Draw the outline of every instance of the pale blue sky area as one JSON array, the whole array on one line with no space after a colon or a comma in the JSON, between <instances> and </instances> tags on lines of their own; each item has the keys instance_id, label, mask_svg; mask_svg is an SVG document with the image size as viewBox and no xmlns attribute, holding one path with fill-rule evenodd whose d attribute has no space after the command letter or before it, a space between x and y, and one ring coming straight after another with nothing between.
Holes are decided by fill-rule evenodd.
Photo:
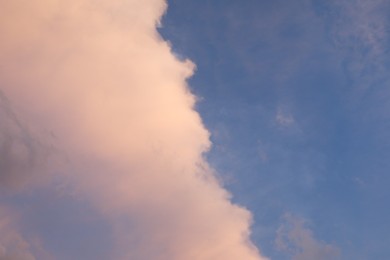
<instances>
[{"instance_id":1,"label":"pale blue sky area","mask_svg":"<svg viewBox=\"0 0 390 260\"><path fill-rule=\"evenodd\" d=\"M227 188L234 194L234 200L250 209L254 214L253 239L266 256L276 259L390 259L390 227L389 188L390 154L390 79L389 32L390 2L384 0L366 1L353 0L329 1L246 0L242 1L171 0L160 31L165 39L169 40L179 57L188 57L197 64L197 72L190 82L193 92L201 98L197 108L211 133L214 145L208 157L210 161L218 170Z\"/></svg>"}]
</instances>

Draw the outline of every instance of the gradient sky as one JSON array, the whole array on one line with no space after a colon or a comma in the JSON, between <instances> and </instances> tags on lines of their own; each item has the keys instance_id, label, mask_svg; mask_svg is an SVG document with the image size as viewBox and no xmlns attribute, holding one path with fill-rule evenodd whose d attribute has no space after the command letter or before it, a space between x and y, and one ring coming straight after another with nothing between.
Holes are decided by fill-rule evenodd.
<instances>
[{"instance_id":1,"label":"gradient sky","mask_svg":"<svg viewBox=\"0 0 390 260\"><path fill-rule=\"evenodd\" d=\"M390 89L390 2L386 0L272 0L121 0L114 4L109 1L21 0L0 0L0 146L0 260L101 259L162 260L277 260L390 259L390 208L388 204L390 197Z\"/></svg>"}]
</instances>

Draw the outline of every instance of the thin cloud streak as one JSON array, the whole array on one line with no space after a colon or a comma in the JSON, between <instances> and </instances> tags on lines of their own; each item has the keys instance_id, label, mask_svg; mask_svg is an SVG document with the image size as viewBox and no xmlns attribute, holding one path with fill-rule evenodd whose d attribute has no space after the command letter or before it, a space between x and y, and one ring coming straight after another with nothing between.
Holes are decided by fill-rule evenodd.
<instances>
[{"instance_id":1,"label":"thin cloud streak","mask_svg":"<svg viewBox=\"0 0 390 260\"><path fill-rule=\"evenodd\" d=\"M44 141L54 147L58 162L54 165L39 165L39 171L46 174L63 174L74 187L69 192L91 203L110 222L116 241L112 259L198 260L217 259L234 260L238 259L253 260L264 259L250 240L251 213L230 202L231 195L222 188L213 171L203 157L210 147L209 135L194 107L196 99L189 91L186 81L192 74L195 66L191 61L179 61L171 51L170 45L159 37L156 28L166 8L166 2L158 0L136 1L66 1L59 0L47 1L14 0L16 1L0 1L0 33L3 39L0 43L0 87L18 112L18 118L41 136L47 137ZM16 157L16 164L22 165L38 152L33 149L28 156ZM16 169L19 175L31 174L26 166L25 170ZM10 147L2 145L4 154L10 153ZM15 123L8 120L3 130Z\"/></svg>"}]
</instances>

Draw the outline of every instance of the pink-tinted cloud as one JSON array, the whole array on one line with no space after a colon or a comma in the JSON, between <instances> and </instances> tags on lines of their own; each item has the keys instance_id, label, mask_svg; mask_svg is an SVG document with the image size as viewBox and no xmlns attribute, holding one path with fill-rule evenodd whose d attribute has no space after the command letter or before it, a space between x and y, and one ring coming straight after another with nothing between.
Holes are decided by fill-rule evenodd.
<instances>
[{"instance_id":1,"label":"pink-tinted cloud","mask_svg":"<svg viewBox=\"0 0 390 260\"><path fill-rule=\"evenodd\" d=\"M4 207L0 207L0 260L34 260L36 259L33 255L30 244L17 229L17 228L13 222L13 220L15 217L9 210Z\"/></svg>"},{"instance_id":2,"label":"pink-tinted cloud","mask_svg":"<svg viewBox=\"0 0 390 260\"><path fill-rule=\"evenodd\" d=\"M172 54L170 46L157 34L156 27L167 5L163 0L122 0L116 1L66 0L51 0L39 1L16 0L12 1L0 1L0 33L2 37L0 44L0 87L18 113L18 117L39 136L47 136L43 143L49 143L53 148L57 162L49 167L40 165L41 172L63 173L74 188L71 192L95 206L111 224L116 246L112 259L199 260L223 259L228 260L255 260L264 259L249 239L251 215L248 211L230 202L230 194L223 189L203 156L210 146L209 135L194 107L196 99L189 90L185 80L193 74L194 64L189 61L180 61Z\"/></svg>"},{"instance_id":3,"label":"pink-tinted cloud","mask_svg":"<svg viewBox=\"0 0 390 260\"><path fill-rule=\"evenodd\" d=\"M33 133L25 124L24 122L20 121L16 113L13 111L12 106L0 89L0 120L1 124L0 131L0 191L12 192L16 190L20 191L26 183L32 184L33 183L41 182L43 177L44 177L41 171L43 165L47 165L51 148L45 144L41 142L40 138Z\"/></svg>"}]
</instances>

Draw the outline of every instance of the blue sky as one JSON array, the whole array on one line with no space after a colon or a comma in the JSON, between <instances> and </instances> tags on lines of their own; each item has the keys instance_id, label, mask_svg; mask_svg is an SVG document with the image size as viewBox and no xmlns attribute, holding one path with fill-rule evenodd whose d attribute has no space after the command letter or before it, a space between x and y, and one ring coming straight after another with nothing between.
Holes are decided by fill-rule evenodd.
<instances>
[{"instance_id":1,"label":"blue sky","mask_svg":"<svg viewBox=\"0 0 390 260\"><path fill-rule=\"evenodd\" d=\"M212 164L218 169L225 184L234 194L234 199L251 210L255 217L253 238L266 255L274 259L290 259L294 253L278 250L275 242L278 228L284 225L286 213L305 221L315 239L338 248L342 259L385 259L389 257L389 224L390 210L387 205L389 180L389 89L389 3L385 1L263 1L179 1L171 0L160 31L165 39L169 40L179 57L188 57L197 64L197 72L190 80L191 89L201 98L197 108L211 133L214 145L208 157Z\"/></svg>"},{"instance_id":2,"label":"blue sky","mask_svg":"<svg viewBox=\"0 0 390 260\"><path fill-rule=\"evenodd\" d=\"M167 0L114 1L76 0L15 0L0 2L0 171L0 259L35 260L129 260L283 260L390 259L389 188L390 152L390 2L386 0L295 0Z\"/></svg>"}]
</instances>

